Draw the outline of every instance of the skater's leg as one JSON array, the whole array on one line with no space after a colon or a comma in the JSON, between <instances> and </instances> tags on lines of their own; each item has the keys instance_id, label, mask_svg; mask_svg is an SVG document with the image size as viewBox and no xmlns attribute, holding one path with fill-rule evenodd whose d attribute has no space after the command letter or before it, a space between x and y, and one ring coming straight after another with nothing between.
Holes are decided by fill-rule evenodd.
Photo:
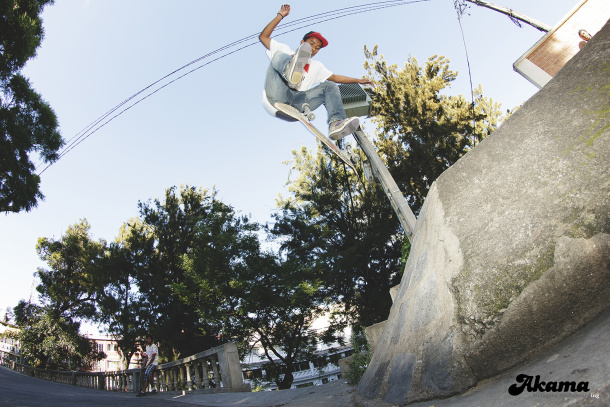
<instances>
[{"instance_id":1,"label":"skater's leg","mask_svg":"<svg viewBox=\"0 0 610 407\"><path fill-rule=\"evenodd\" d=\"M296 89L303 78L304 71L311 55L311 47L309 43L303 42L297 49L294 55L290 55L283 52L276 52L271 60L271 65L280 76L285 80L287 85L292 89Z\"/></svg>"},{"instance_id":2,"label":"skater's leg","mask_svg":"<svg viewBox=\"0 0 610 407\"><path fill-rule=\"evenodd\" d=\"M325 105L327 111L329 128L329 137L334 140L342 138L356 131L359 126L359 121L357 117L346 118L346 116L339 88L336 83L330 81L326 81L306 92L305 93L304 103L309 103L311 111L317 109L321 104ZM298 108L302 110L302 103Z\"/></svg>"},{"instance_id":3,"label":"skater's leg","mask_svg":"<svg viewBox=\"0 0 610 407\"><path fill-rule=\"evenodd\" d=\"M272 64L268 67L265 83L265 92L268 100L271 104L280 103L290 104L292 103L294 91L288 87L286 83L275 69Z\"/></svg>"},{"instance_id":4,"label":"skater's leg","mask_svg":"<svg viewBox=\"0 0 610 407\"><path fill-rule=\"evenodd\" d=\"M326 107L329 124L336 121L345 119L346 117L344 108L338 85L336 83L329 81L325 81L304 93L304 100L295 101L295 105L301 103L298 107L300 110L303 103L308 103L312 111L323 105Z\"/></svg>"},{"instance_id":5,"label":"skater's leg","mask_svg":"<svg viewBox=\"0 0 610 407\"><path fill-rule=\"evenodd\" d=\"M288 54L281 52L276 52L271 60L270 65L276 72L279 76L286 80L285 75L286 70L292 58L292 56Z\"/></svg>"}]
</instances>

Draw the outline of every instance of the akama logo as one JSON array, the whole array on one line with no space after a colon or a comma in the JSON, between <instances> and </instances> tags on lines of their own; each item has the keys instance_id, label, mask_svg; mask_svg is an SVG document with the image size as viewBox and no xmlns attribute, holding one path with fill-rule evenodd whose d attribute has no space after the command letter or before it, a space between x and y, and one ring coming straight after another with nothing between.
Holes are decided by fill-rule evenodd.
<instances>
[{"instance_id":1,"label":"akama logo","mask_svg":"<svg viewBox=\"0 0 610 407\"><path fill-rule=\"evenodd\" d=\"M577 383L573 381L552 381L546 382L540 380L540 375L534 376L536 377L523 374L519 374L516 378L517 383L510 386L508 390L509 394L514 396L518 396L526 390L529 392L589 392L589 382L581 382Z\"/></svg>"}]
</instances>

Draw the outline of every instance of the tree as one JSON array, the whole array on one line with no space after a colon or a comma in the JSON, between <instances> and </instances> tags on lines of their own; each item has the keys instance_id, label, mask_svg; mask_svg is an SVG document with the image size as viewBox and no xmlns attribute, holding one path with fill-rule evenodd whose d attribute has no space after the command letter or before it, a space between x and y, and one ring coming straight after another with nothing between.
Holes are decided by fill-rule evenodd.
<instances>
[{"instance_id":1,"label":"tree","mask_svg":"<svg viewBox=\"0 0 610 407\"><path fill-rule=\"evenodd\" d=\"M104 358L104 354L96 350L93 342L79 334L80 324L65 318L59 317L47 307L37 306L22 300L14 307L15 323L20 330L14 336L20 343L22 356L30 363L37 367L45 369L61 370L90 369L93 363Z\"/></svg>"},{"instance_id":2,"label":"tree","mask_svg":"<svg viewBox=\"0 0 610 407\"><path fill-rule=\"evenodd\" d=\"M40 177L35 172L35 166L30 157L36 152L43 163L52 163L58 159L58 151L64 143L58 130L58 124L56 116L52 109L32 87L28 80L19 73L28 59L33 57L41 43L44 34L40 15L45 5L52 4L53 0L3 0L0 4L0 77L0 159L0 211L18 212L31 210L44 197L40 189Z\"/></svg>"},{"instance_id":3,"label":"tree","mask_svg":"<svg viewBox=\"0 0 610 407\"><path fill-rule=\"evenodd\" d=\"M131 358L138 349L138 342L147 335L146 324L148 315L142 304L141 297L137 283L138 259L138 253L137 240L131 240L132 230L143 233L143 225L137 219L123 225L119 236L115 242L111 243L102 262L101 268L105 271L107 279L105 286L101 288L97 302L97 306L99 310L96 320L106 326L107 330L116 341L125 369L128 369Z\"/></svg>"},{"instance_id":4,"label":"tree","mask_svg":"<svg viewBox=\"0 0 610 407\"><path fill-rule=\"evenodd\" d=\"M418 214L430 186L437 177L494 130L503 119L499 104L488 98L483 97L480 85L475 92L475 103L470 103L462 96L447 96L440 93L456 79L457 74L449 69L449 60L441 56L434 55L422 66L411 56L403 69L399 70L396 65L388 65L375 47L371 52L365 46L365 67L371 80L375 83L375 87L367 91L373 100L372 109L373 121L377 124L376 145L394 178L405 194L413 212Z\"/></svg>"},{"instance_id":5,"label":"tree","mask_svg":"<svg viewBox=\"0 0 610 407\"><path fill-rule=\"evenodd\" d=\"M185 281L171 285L174 291L187 306L198 311L201 321L207 325L208 332L218 333L224 340L228 339L239 342L243 351L259 344L268 360L266 368L268 380L275 380L280 389L289 389L294 379L291 372L296 363L312 359L318 344L322 342L330 343L337 340L336 333L343 325L333 324L323 332L312 330L312 323L329 311L327 293L315 274L297 259L280 261L275 254L262 251L258 237L259 226L249 221L247 217L238 217L232 208L213 198L209 203L209 213L196 224L193 248L184 254L182 261Z\"/></svg>"},{"instance_id":6,"label":"tree","mask_svg":"<svg viewBox=\"0 0 610 407\"><path fill-rule=\"evenodd\" d=\"M298 174L290 180L289 189L292 194L290 198L278 201L281 211L275 217L275 223L269 231L282 241L281 252L284 257L298 260L312 269L328 289L328 294L335 302L343 307L343 312L351 322L367 326L386 319L391 305L389 289L400 281L401 250L404 238L395 214L380 186L369 182L351 171L346 171L345 166L321 146L316 156L306 149L294 153L293 173Z\"/></svg>"},{"instance_id":7,"label":"tree","mask_svg":"<svg viewBox=\"0 0 610 407\"><path fill-rule=\"evenodd\" d=\"M95 241L89 236L90 226L85 218L73 226L69 226L64 235L58 240L43 238L38 239L37 250L40 258L47 263L50 269L38 268L40 283L36 288L40 295L42 301L57 318L63 317L69 320L94 317L96 313L96 306L100 288L105 286L108 280L108 276L100 264L106 250L106 241Z\"/></svg>"},{"instance_id":8,"label":"tree","mask_svg":"<svg viewBox=\"0 0 610 407\"><path fill-rule=\"evenodd\" d=\"M137 279L137 273L140 266L142 245L138 238L147 236L145 225L136 220L130 224L124 225L117 240L109 245L104 240L94 241L90 235L90 224L83 218L78 224L70 226L60 239L40 238L37 247L40 258L48 264L49 269L39 268L38 273L41 282L37 287L43 306L37 322L46 322L45 329L53 328L56 335L65 332L70 332L69 338L76 338L81 320L94 321L105 325L108 331L116 339L126 369L132 356L137 350L137 342L145 335L149 315L142 307Z\"/></svg>"},{"instance_id":9,"label":"tree","mask_svg":"<svg viewBox=\"0 0 610 407\"><path fill-rule=\"evenodd\" d=\"M103 353L97 352L92 342L79 334L81 320L94 317L97 309L98 291L107 283L106 274L99 267L107 246L104 241L95 241L89 236L90 226L85 219L70 227L59 240L40 238L37 245L38 256L47 263L50 269L38 268L38 275L41 283L36 287L43 305L35 305L30 302L21 301L13 310L15 322L20 329L18 336L22 346L23 355L37 366L49 369L63 369L90 368L94 362L104 357Z\"/></svg>"},{"instance_id":10,"label":"tree","mask_svg":"<svg viewBox=\"0 0 610 407\"><path fill-rule=\"evenodd\" d=\"M346 325L343 319L334 314L333 305L326 295L327 291L319 279L313 279L307 267L296 261L289 260L260 270L256 279L251 279L248 283L248 289L244 294L243 310L235 319L236 327L248 334L248 343L252 346L259 345L268 361L263 367L266 372L266 379L275 381L279 389L289 389L294 381L293 371L298 363L313 360L320 344L343 343L342 332ZM329 324L320 331L314 329L313 324L327 317Z\"/></svg>"},{"instance_id":11,"label":"tree","mask_svg":"<svg viewBox=\"0 0 610 407\"><path fill-rule=\"evenodd\" d=\"M325 285L333 288L332 294L355 323L365 326L387 319L392 302L388 292L398 281L410 246L395 215L380 187L350 172L325 150L319 149L316 156L304 149L294 154L293 177L289 182L290 198L278 202L282 212L277 215L271 233L283 237L281 249L286 258L297 258L317 270ZM376 86L369 92L373 100L373 120L377 125L375 144L397 183L406 194L412 210L418 213L431 183L446 169L495 129L501 118L499 105L482 96L479 86L474 106L461 97L444 96L440 94L458 75L451 71L445 58L433 55L423 67L410 57L403 71L388 65L374 48L372 52L365 48L365 66Z\"/></svg>"},{"instance_id":12,"label":"tree","mask_svg":"<svg viewBox=\"0 0 610 407\"><path fill-rule=\"evenodd\" d=\"M197 224L209 216L215 193L183 185L178 192L174 186L166 190L164 202L157 199L153 202L139 203L140 218L147 229L144 233L137 233L131 238L139 241L138 246L141 250L137 278L141 296L142 305L149 315L147 325L150 332L161 342L160 353L166 353L167 357L176 358L182 355L190 355L219 344L216 336L208 333L206 327L202 326L198 313L195 309L184 304L173 291L172 287L185 281L184 270L182 266L183 255L196 249L195 233Z\"/></svg>"}]
</instances>

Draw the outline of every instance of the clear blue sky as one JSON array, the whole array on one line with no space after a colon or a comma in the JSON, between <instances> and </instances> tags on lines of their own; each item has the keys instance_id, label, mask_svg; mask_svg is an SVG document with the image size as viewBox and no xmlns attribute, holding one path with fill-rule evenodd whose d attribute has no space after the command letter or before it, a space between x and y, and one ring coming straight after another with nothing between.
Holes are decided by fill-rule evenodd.
<instances>
[{"instance_id":1,"label":"clear blue sky","mask_svg":"<svg viewBox=\"0 0 610 407\"><path fill-rule=\"evenodd\" d=\"M42 190L47 199L29 213L0 215L0 314L30 296L37 267L45 267L34 251L38 237L60 238L68 226L85 217L92 226L93 238L113 241L124 221L138 215L137 202L162 197L166 188L182 184L218 189L221 200L261 223L269 222L278 194L285 194L291 151L304 145L314 149L316 140L298 123L287 123L270 117L260 105L261 93L268 62L263 45L257 44L213 63L181 79L125 112L75 148L42 175ZM217 2L198 0L162 1L158 0L60 0L43 11L45 38L36 58L29 62L23 72L58 115L62 136L67 140L122 101L185 64L234 41L259 32L274 17L282 3L266 1ZM432 0L350 16L322 23L277 38L295 47L306 30L320 31L331 43L315 57L337 74L359 77L365 74L363 48L377 45L387 61L402 66L410 55L423 62L432 54L445 55L459 74L449 93L471 96L464 46L452 0ZM507 17L491 10L472 5L462 22L467 43L474 87L481 83L485 94L509 109L521 104L538 90L512 69L512 64L544 34L527 24L520 28ZM577 0L495 0L499 4L553 26L576 5ZM367 2L310 0L291 2L292 10L286 22ZM326 131L325 115L319 111L315 124Z\"/></svg>"}]
</instances>

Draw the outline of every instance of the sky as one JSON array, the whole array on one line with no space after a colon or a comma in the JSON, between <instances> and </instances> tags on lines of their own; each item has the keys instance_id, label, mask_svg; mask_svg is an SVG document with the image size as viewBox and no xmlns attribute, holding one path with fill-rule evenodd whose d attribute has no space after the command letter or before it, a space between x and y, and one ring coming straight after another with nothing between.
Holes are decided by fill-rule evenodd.
<instances>
[{"instance_id":1,"label":"sky","mask_svg":"<svg viewBox=\"0 0 610 407\"><path fill-rule=\"evenodd\" d=\"M89 136L41 175L41 189L46 198L30 212L0 214L0 318L21 299L37 301L35 271L46 266L35 253L36 242L40 236L59 240L68 227L85 218L91 225L91 237L113 242L124 222L138 216L138 203L162 197L168 187L186 185L218 190L218 198L259 223L270 222L279 193L285 196L293 149L316 147L316 140L302 125L274 119L261 106L261 94L268 62L262 44L255 44L203 66L215 58L240 48L236 46L190 66L134 98L131 103L193 69L201 67L139 102ZM245 0L226 2L199 0L68 0L46 7L42 15L45 37L38 52L22 71L57 114L63 138L68 141L123 101L185 65L235 41L259 33L276 14L282 3ZM471 4L461 21L468 54L468 61L453 0L430 0L352 15L302 28L276 38L295 48L306 31L320 31L330 42L316 57L335 73L355 77L365 76L363 47L373 48L376 44L387 62L402 67L410 55L423 64L432 54L446 56L458 76L446 93L470 98L469 63L474 87L481 83L484 95L511 109L522 104L538 89L513 70L512 64L545 34L528 25L517 26L506 15ZM498 0L494 2L554 27L576 4L578 0ZM290 14L283 23L366 3L343 0L292 1ZM314 125L326 132L326 115L318 109Z\"/></svg>"}]
</instances>

